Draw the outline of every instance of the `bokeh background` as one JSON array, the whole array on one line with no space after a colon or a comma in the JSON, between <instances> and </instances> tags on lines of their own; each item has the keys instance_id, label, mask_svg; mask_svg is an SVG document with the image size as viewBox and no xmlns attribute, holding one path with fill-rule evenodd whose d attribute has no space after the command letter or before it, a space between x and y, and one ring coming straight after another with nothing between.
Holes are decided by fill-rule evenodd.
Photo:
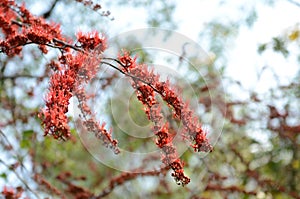
<instances>
[{"instance_id":1,"label":"bokeh background","mask_svg":"<svg viewBox=\"0 0 300 199\"><path fill-rule=\"evenodd\" d=\"M143 160L121 155L121 163L116 161L118 157L102 151L101 144L91 147L97 151L91 152L82 140L76 121L76 101L71 103L69 115L72 128L73 139L66 142L43 136L43 131L37 114L44 105L43 98L47 92L50 70L47 66L50 60L58 56L58 50L50 50L47 55L43 55L36 46L26 46L20 57L10 57L0 54L0 190L10 188L17 191L20 186L25 191L21 197L39 198L75 198L74 190L90 193L108 198L258 198L300 198L300 66L300 26L300 1L294 0L227 1L223 0L176 1L122 0L93 2L101 4L102 8L96 12L89 7L72 0L58 0L46 1L26 0L25 5L33 13L60 24L63 33L69 37L74 38L77 31L89 31L96 30L108 36L109 50L106 55L116 57L121 49L127 49L138 56L138 61L147 64L162 73L163 78L169 77L171 82L183 88L183 97L190 101L214 145L214 151L209 154L198 154L189 149L183 151L181 158L185 163L185 172L191 179L191 183L184 187L178 186L168 172L155 176L138 175L117 185L106 196L105 192L112 181L123 175L123 171L157 168L160 164L160 156L148 156ZM151 132L151 125L147 119L129 84L123 83L124 77L111 69L103 67L97 77L99 81L94 81L86 88L96 95L91 102L100 120L106 122L113 130L113 136L119 140L120 147L126 151L142 153L157 150ZM179 47L158 48L156 43L154 49L145 48L145 41L150 41L163 32L162 42L172 40L173 30L178 35L183 35L187 42L175 42ZM159 28L142 39L134 35L146 28ZM166 107L165 114L171 116L170 110ZM171 50L181 52L176 54L164 50ZM111 159L100 157L102 153ZM172 73L167 68L177 72ZM121 166L123 170L113 165Z\"/></svg>"}]
</instances>

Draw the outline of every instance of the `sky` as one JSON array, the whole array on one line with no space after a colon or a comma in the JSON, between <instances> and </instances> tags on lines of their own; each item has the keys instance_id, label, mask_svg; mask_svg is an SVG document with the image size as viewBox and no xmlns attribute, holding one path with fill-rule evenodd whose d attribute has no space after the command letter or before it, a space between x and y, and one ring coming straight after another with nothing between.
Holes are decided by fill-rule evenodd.
<instances>
[{"instance_id":1,"label":"sky","mask_svg":"<svg viewBox=\"0 0 300 199\"><path fill-rule=\"evenodd\" d=\"M227 54L229 62L225 75L230 77L237 81L241 82L246 89L254 89L259 93L266 92L270 87L274 86L273 74L269 71L263 73L258 83L257 74L265 66L270 67L274 70L276 74L280 75L283 84L287 84L292 77L294 76L298 69L298 64L295 58L286 59L282 56L267 52L260 57L257 52L258 45L267 42L271 42L271 38L284 34L294 25L300 22L300 8L286 0L277 0L274 6L268 6L258 1L235 0L226 2L223 6L219 6L219 1L198 0L200 1L188 0L184 1L177 1L177 7L174 17L176 22L178 22L178 32L186 36L195 41L199 41L199 33L205 28L205 24L212 20L215 17L228 18L234 20L243 16L244 13L237 9L241 6L246 5L246 10L254 7L257 11L257 19L252 28L242 27L234 43L234 46L228 46ZM141 9L128 10L127 9L117 11L111 8L113 14L115 18L111 31L119 34L130 30L148 27L145 21L145 10ZM117 26L117 31L113 28ZM140 16L138 19L136 16Z\"/></svg>"}]
</instances>

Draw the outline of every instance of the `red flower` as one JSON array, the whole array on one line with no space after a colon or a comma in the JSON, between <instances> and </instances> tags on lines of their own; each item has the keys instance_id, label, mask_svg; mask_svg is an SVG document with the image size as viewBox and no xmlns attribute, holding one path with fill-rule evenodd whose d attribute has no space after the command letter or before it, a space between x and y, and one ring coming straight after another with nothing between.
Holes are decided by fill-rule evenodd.
<instances>
[{"instance_id":1,"label":"red flower","mask_svg":"<svg viewBox=\"0 0 300 199\"><path fill-rule=\"evenodd\" d=\"M166 82L161 82L159 79L159 75L154 74L153 71L149 72L148 67L144 65L139 65L135 63L136 58L132 59L126 51L123 56L119 56L120 63L123 68L124 73L131 78L133 82L132 84L133 88L137 89L137 96L140 101L146 106L145 110L147 115L149 116L149 110L151 106L157 103L154 98L155 95L154 92L158 93L169 106L173 108L174 114L174 118L181 120L185 130L183 133L183 138L188 138L192 142L191 146L193 147L195 151L199 151L210 152L212 148L208 141L206 137L206 132L203 131L201 124L198 120L194 115L193 111L189 108L188 104L181 99L179 94L175 90L177 89L171 87L168 81Z\"/></svg>"},{"instance_id":2,"label":"red flower","mask_svg":"<svg viewBox=\"0 0 300 199\"><path fill-rule=\"evenodd\" d=\"M96 48L98 48L98 50L103 52L105 48L106 49L107 48L106 41L103 36L100 37L98 32L96 31L90 33L84 34L82 32L78 32L77 35L77 39L79 43L80 43L82 48L86 50L93 50Z\"/></svg>"},{"instance_id":3,"label":"red flower","mask_svg":"<svg viewBox=\"0 0 300 199\"><path fill-rule=\"evenodd\" d=\"M178 184L185 185L189 183L190 179L184 175L183 168L183 164L178 157L176 150L172 143L172 139L173 135L169 133L168 123L163 124L163 117L159 103L155 98L155 94L159 94L162 98L173 110L175 119L180 119L184 127L183 138L188 138L192 143L191 145L195 151L201 151L210 152L212 148L207 139L206 134L203 130L197 118L193 116L193 111L189 109L188 104L183 101L175 91L177 89L171 88L171 87L168 81L164 82L159 81L159 76L150 71L146 65L138 65L136 62L136 58L131 58L128 52L124 52L122 56L119 55L118 60L122 68L123 73L131 78L132 82L132 86L136 91L138 100L143 103L145 111L149 118L154 124L154 133L156 136L156 145L162 149L162 162L166 165L171 167L174 171L172 175Z\"/></svg>"}]
</instances>

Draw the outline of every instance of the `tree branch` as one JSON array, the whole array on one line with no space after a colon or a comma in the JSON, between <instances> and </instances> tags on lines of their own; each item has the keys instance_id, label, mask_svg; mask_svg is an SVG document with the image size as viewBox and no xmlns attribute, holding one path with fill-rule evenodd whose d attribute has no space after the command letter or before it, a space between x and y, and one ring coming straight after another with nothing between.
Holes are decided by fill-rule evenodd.
<instances>
[{"instance_id":1,"label":"tree branch","mask_svg":"<svg viewBox=\"0 0 300 199\"><path fill-rule=\"evenodd\" d=\"M94 199L100 199L110 194L116 187L121 185L129 181L136 179L137 177L144 176L157 176L168 171L170 168L168 165L157 170L149 171L142 171L142 168L137 169L131 172L124 172L122 173L118 176L112 179L107 187L99 194L91 198Z\"/></svg>"},{"instance_id":2,"label":"tree branch","mask_svg":"<svg viewBox=\"0 0 300 199\"><path fill-rule=\"evenodd\" d=\"M117 70L121 73L127 76L132 78L133 79L137 80L151 87L153 90L159 94L161 93L154 87L153 86L153 85L148 82L145 81L135 76L125 72L120 69L112 64L107 62L101 61L102 64L104 64L108 65ZM115 59L111 58L104 58L102 59L107 59L115 61L121 65L121 66L125 67L121 62Z\"/></svg>"},{"instance_id":3,"label":"tree branch","mask_svg":"<svg viewBox=\"0 0 300 199\"><path fill-rule=\"evenodd\" d=\"M58 1L61 1L59 0L55 0L49 10L43 14L42 13L42 17L46 19L49 18L53 11Z\"/></svg>"},{"instance_id":4,"label":"tree branch","mask_svg":"<svg viewBox=\"0 0 300 199\"><path fill-rule=\"evenodd\" d=\"M293 0L286 0L289 2L299 7L300 7L300 2L297 2Z\"/></svg>"}]
</instances>

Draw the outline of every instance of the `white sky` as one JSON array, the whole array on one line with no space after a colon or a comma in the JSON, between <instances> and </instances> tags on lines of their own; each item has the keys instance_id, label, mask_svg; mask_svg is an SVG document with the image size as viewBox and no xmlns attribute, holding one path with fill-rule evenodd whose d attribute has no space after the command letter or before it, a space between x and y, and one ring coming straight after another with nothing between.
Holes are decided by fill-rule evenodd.
<instances>
[{"instance_id":1,"label":"white sky","mask_svg":"<svg viewBox=\"0 0 300 199\"><path fill-rule=\"evenodd\" d=\"M300 22L300 8L290 3L286 0L280 0L276 1L275 6L267 6L263 3L259 3L259 1L233 0L230 3L226 2L226 6L222 7L218 6L219 1L203 0L187 0L183 1L177 1L178 5L175 14L175 21L178 21L178 32L185 35L195 41L199 40L199 33L212 18L217 16L227 18L243 17L237 7L245 4L251 8L254 4L258 14L258 19L254 24L253 28L249 29L244 27L240 30L240 34L237 38L234 48L228 48L228 58L229 62L226 71L226 76L229 76L236 80L241 82L246 89L255 88L257 92L264 92L274 84L273 75L269 72L264 72L260 82L257 82L257 73L262 67L267 66L272 67L274 71L282 77L283 83L287 83L295 74L299 67L296 62L288 60L278 54L265 52L262 57L257 54L258 43L271 42L272 38L284 34L287 29ZM135 29L144 28L148 27L145 21L145 10L141 9L137 9L131 10L126 8L118 10L118 12L111 8L113 14L116 20L112 22L111 32L121 33Z\"/></svg>"}]
</instances>

